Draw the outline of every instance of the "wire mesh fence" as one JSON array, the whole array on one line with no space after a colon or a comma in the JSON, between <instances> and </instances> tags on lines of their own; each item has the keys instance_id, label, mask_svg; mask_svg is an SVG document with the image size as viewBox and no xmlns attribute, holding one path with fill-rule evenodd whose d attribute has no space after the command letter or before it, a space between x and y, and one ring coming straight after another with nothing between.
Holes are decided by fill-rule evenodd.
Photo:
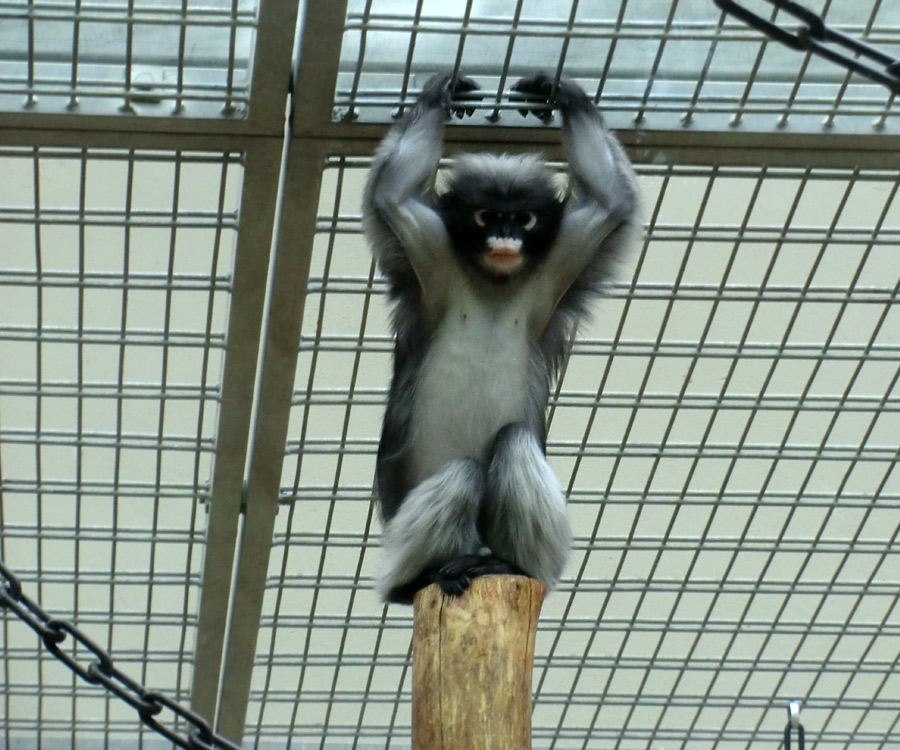
<instances>
[{"instance_id":1,"label":"wire mesh fence","mask_svg":"<svg viewBox=\"0 0 900 750\"><path fill-rule=\"evenodd\" d=\"M135 674L185 697L190 678L205 527L202 502L207 498L220 380L241 167L238 155L101 149L6 149L0 152L3 258L0 280L0 513L2 558L13 562L33 594L60 616L74 618ZM39 745L63 738L134 738L134 717L50 666L30 633L4 623L4 746L15 747L14 738L33 738Z\"/></svg>"},{"instance_id":2,"label":"wire mesh fence","mask_svg":"<svg viewBox=\"0 0 900 750\"><path fill-rule=\"evenodd\" d=\"M33 0L0 4L0 105L3 109L38 108L43 111L67 110L127 114L198 115L248 107L250 59L256 23L256 3L219 0L202 5L178 1L80 2L66 3Z\"/></svg>"},{"instance_id":3,"label":"wire mesh fence","mask_svg":"<svg viewBox=\"0 0 900 750\"><path fill-rule=\"evenodd\" d=\"M824 745L881 747L896 730L897 702L892 688L899 650L896 535L900 526L900 487L897 483L898 359L892 238L900 227L896 172L666 165L641 167L641 186L649 217L645 244L576 341L552 406L547 452L569 496L576 537L574 558L559 590L545 604L536 651L534 732L540 747L646 747L649 742L689 742L692 747L755 747L780 742L788 700L803 695L805 725ZM383 290L359 233L358 208L365 163L335 158L326 170L281 492L285 507L277 520L250 707L251 747L289 737L311 743L322 734L336 745L390 747L408 742L410 617L404 609L382 612L370 584L378 553L371 507L371 477L390 354Z\"/></svg>"},{"instance_id":4,"label":"wire mesh fence","mask_svg":"<svg viewBox=\"0 0 900 750\"><path fill-rule=\"evenodd\" d=\"M412 73L437 71L452 65L480 78L490 98L484 114L506 126L521 124L502 95L517 78L538 68L566 72L594 95L613 127L673 128L698 127L707 130L769 131L785 127L814 132L835 128L840 132L870 132L895 128L891 91L851 74L831 62L785 48L719 11L705 0L604 3L591 0L551 5L523 0L482 3L471 1L405 3L387 0L354 0L349 6L336 99L338 116L383 121L422 84ZM896 9L878 0L850 5L825 1L806 4L814 12L822 13L834 28L896 53L899 44ZM745 6L792 29L797 21L760 0L752 0Z\"/></svg>"},{"instance_id":5,"label":"wire mesh fence","mask_svg":"<svg viewBox=\"0 0 900 750\"><path fill-rule=\"evenodd\" d=\"M0 4L0 555L48 610L74 620L133 676L187 704L215 707L219 681L246 693L219 711L246 717L245 748L385 748L409 745L411 611L380 605L371 589L380 525L371 503L374 458L392 356L383 284L359 233L360 194L376 139L434 70L454 65L479 80L487 97L473 120L473 147L500 150L534 135L502 95L517 77L541 68L572 75L594 94L611 125L627 130L637 146L646 235L578 335L551 403L548 456L569 497L576 547L560 589L545 602L536 649L534 737L539 748L775 747L781 742L787 701L801 698L808 742L832 748L888 748L898 740L900 635L900 484L898 478L900 331L896 246L900 238L897 156L889 147L897 124L890 91L818 59L776 46L702 0L602 3L351 0L343 29L307 15L304 30L334 52L338 79L293 92L295 117L333 100L333 129L285 150L282 231L269 281L265 279L279 171L277 166L293 28L271 36L289 3L52 3ZM128 709L77 683L13 620L0 627L0 747L157 747ZM835 27L891 50L898 47L898 10L881 0L847 6L822 0L808 5ZM802 154L764 148L786 135L834 135L827 151L810 139ZM229 590L236 539L242 546L234 572L259 569L259 591ZM265 129L232 133L214 124L266 110ZM87 113L83 144L52 115ZM272 451L259 432L283 418L288 436ZM260 532L252 513L277 506L273 529ZM283 402L268 399L266 372L282 379ZM735 153L712 152L722 133L738 135ZM242 647L253 659L245 676L228 658ZM297 315L300 335L286 342L279 321ZM249 593L262 596L259 618L241 608ZM144 114L158 119L159 132L135 134ZM644 132L673 147L641 152ZM693 158L677 148L686 132L694 139ZM228 612L232 637L219 661ZM267 287L269 328L259 327ZM312 205L316 219L291 223ZM744 155L742 135L757 137Z\"/></svg>"}]
</instances>

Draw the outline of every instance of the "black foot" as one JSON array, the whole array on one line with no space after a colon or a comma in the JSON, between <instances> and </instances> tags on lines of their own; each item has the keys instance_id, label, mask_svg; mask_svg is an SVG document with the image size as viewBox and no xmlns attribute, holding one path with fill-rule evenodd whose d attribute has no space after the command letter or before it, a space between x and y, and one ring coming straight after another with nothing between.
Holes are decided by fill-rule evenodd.
<instances>
[{"instance_id":1,"label":"black foot","mask_svg":"<svg viewBox=\"0 0 900 750\"><path fill-rule=\"evenodd\" d=\"M511 563L493 555L462 555L448 561L438 569L435 582L439 584L445 593L459 596L467 589L474 578L485 575L523 575L521 569Z\"/></svg>"},{"instance_id":2,"label":"black foot","mask_svg":"<svg viewBox=\"0 0 900 750\"><path fill-rule=\"evenodd\" d=\"M390 591L389 601L404 604L412 604L416 592L433 583L437 583L445 593L456 596L461 595L469 586L474 578L485 575L528 575L517 566L494 555L478 555L472 554L458 556L449 560L440 566L427 569L415 579Z\"/></svg>"}]
</instances>

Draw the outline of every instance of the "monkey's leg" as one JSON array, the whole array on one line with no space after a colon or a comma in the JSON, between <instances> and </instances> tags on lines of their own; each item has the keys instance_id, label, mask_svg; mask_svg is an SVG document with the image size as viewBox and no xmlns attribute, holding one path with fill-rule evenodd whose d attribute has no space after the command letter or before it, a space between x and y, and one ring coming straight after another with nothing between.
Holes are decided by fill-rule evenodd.
<instances>
[{"instance_id":1,"label":"monkey's leg","mask_svg":"<svg viewBox=\"0 0 900 750\"><path fill-rule=\"evenodd\" d=\"M452 571L440 577L438 572L446 562L462 555L475 555L483 545L477 527L477 521L484 493L484 474L480 466L473 459L456 459L445 464L436 474L420 483L404 499L395 515L386 523L383 535L384 558L376 586L383 598L393 602L410 603L416 591L434 581L455 589Z\"/></svg>"},{"instance_id":2,"label":"monkey's leg","mask_svg":"<svg viewBox=\"0 0 900 750\"><path fill-rule=\"evenodd\" d=\"M553 588L561 576L571 546L571 532L564 495L554 474L547 462L538 439L526 425L510 424L498 431L493 455L487 474L487 494L482 511L481 526L485 542L498 557L509 562Z\"/></svg>"}]
</instances>

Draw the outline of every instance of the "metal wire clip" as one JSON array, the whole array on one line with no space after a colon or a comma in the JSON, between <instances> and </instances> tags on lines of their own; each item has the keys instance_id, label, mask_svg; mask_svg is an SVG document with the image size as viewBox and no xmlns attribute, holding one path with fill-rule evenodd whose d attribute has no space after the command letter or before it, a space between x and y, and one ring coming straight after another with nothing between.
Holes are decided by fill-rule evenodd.
<instances>
[{"instance_id":1,"label":"metal wire clip","mask_svg":"<svg viewBox=\"0 0 900 750\"><path fill-rule=\"evenodd\" d=\"M821 16L791 0L764 0L772 5L799 19L802 23L795 33L788 31L769 20L752 12L734 0L713 0L716 6L777 41L795 50L811 52L888 87L895 94L900 93L900 61L883 51L827 26ZM839 51L835 46L849 50L854 56ZM865 63L863 59L879 64L881 68Z\"/></svg>"},{"instance_id":2,"label":"metal wire clip","mask_svg":"<svg viewBox=\"0 0 900 750\"><path fill-rule=\"evenodd\" d=\"M800 719L801 702L797 700L789 701L788 710L788 721L785 727L784 734L784 750L791 750L791 739L794 728L797 730L798 738L798 750L805 750L805 731Z\"/></svg>"}]
</instances>

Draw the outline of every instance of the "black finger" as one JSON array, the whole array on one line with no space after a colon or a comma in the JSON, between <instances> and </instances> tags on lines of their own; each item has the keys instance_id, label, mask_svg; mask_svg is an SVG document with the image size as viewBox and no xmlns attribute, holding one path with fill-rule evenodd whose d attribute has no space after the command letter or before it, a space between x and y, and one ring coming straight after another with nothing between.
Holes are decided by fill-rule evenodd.
<instances>
[{"instance_id":1,"label":"black finger","mask_svg":"<svg viewBox=\"0 0 900 750\"><path fill-rule=\"evenodd\" d=\"M454 96L458 96L463 93L479 90L480 86L472 79L464 76L459 76L453 86L452 85Z\"/></svg>"},{"instance_id":2,"label":"black finger","mask_svg":"<svg viewBox=\"0 0 900 750\"><path fill-rule=\"evenodd\" d=\"M553 87L553 81L546 73L538 73L538 74L520 79L517 83L513 85L512 91L525 95L530 98L536 97L547 98L551 95Z\"/></svg>"}]
</instances>

